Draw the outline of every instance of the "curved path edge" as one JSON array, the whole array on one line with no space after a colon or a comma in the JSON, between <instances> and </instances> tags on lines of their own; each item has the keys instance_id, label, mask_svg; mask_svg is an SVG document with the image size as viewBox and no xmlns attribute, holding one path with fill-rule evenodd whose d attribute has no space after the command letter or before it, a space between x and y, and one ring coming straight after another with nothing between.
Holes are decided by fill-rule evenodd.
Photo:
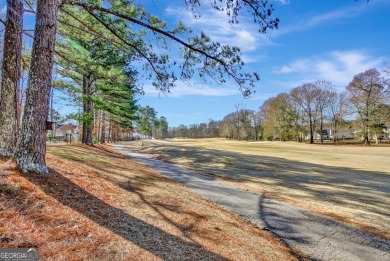
<instances>
[{"instance_id":1,"label":"curved path edge","mask_svg":"<svg viewBox=\"0 0 390 261\"><path fill-rule=\"evenodd\" d=\"M275 200L262 197L261 195L249 192L211 178L154 158L148 155L135 152L123 145L114 145L113 148L132 159L149 167L204 196L247 220L257 223L259 227L270 231L291 247L301 250L310 258L314 260L346 260L355 261L359 260L390 261L390 240L386 240L341 223L329 218L314 214L309 212Z\"/></svg>"}]
</instances>

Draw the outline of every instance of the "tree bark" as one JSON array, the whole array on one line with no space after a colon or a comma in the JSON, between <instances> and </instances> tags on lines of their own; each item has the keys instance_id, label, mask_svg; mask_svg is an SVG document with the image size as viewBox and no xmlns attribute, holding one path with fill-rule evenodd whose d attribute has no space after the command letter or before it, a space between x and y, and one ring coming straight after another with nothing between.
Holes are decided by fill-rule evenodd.
<instances>
[{"instance_id":1,"label":"tree bark","mask_svg":"<svg viewBox=\"0 0 390 261\"><path fill-rule=\"evenodd\" d=\"M310 124L310 144L313 144L314 142L314 128L313 124L314 126L312 119L310 115L309 126Z\"/></svg>"},{"instance_id":2,"label":"tree bark","mask_svg":"<svg viewBox=\"0 0 390 261\"><path fill-rule=\"evenodd\" d=\"M56 28L58 8L60 2L55 0L37 0L37 10L34 39L32 52L31 65L29 73L29 79L26 96L26 103L20 136L15 154L15 159L19 168L24 172L48 173L45 160L46 148L46 122L48 117L49 107L49 98L52 80L52 74L54 55L54 51L56 36Z\"/></svg>"},{"instance_id":3,"label":"tree bark","mask_svg":"<svg viewBox=\"0 0 390 261\"><path fill-rule=\"evenodd\" d=\"M320 118L320 141L322 145L323 143L323 116L321 111Z\"/></svg>"},{"instance_id":4,"label":"tree bark","mask_svg":"<svg viewBox=\"0 0 390 261\"><path fill-rule=\"evenodd\" d=\"M92 102L90 98L90 96L92 93L92 84L91 77L89 76L83 76L83 111L84 115L83 120L83 131L82 142L83 144L92 145L92 125L93 119Z\"/></svg>"},{"instance_id":5,"label":"tree bark","mask_svg":"<svg viewBox=\"0 0 390 261\"><path fill-rule=\"evenodd\" d=\"M365 127L364 136L364 144L367 145L371 145L369 137L369 132L367 127Z\"/></svg>"},{"instance_id":6,"label":"tree bark","mask_svg":"<svg viewBox=\"0 0 390 261\"><path fill-rule=\"evenodd\" d=\"M378 136L378 133L375 133L375 140L376 144L379 144L380 139L378 137L381 135L379 134Z\"/></svg>"},{"instance_id":7,"label":"tree bark","mask_svg":"<svg viewBox=\"0 0 390 261\"><path fill-rule=\"evenodd\" d=\"M371 145L369 135L369 123L368 116L366 113L365 117L366 116L364 129L364 144L367 145ZM368 112L368 109L367 110Z\"/></svg>"},{"instance_id":8,"label":"tree bark","mask_svg":"<svg viewBox=\"0 0 390 261\"><path fill-rule=\"evenodd\" d=\"M108 124L109 124L108 135L108 143L112 142L111 136L112 130L112 122L109 121Z\"/></svg>"},{"instance_id":9,"label":"tree bark","mask_svg":"<svg viewBox=\"0 0 390 261\"><path fill-rule=\"evenodd\" d=\"M107 141L105 140L106 132L105 117L105 113L103 110L102 114L102 118L101 131L101 136L100 141L101 139L101 144L103 144Z\"/></svg>"},{"instance_id":10,"label":"tree bark","mask_svg":"<svg viewBox=\"0 0 390 261\"><path fill-rule=\"evenodd\" d=\"M18 107L19 86L21 74L22 37L23 23L23 4L21 0L7 0L7 13L5 25L5 30L3 52L2 74L0 103L0 156L7 157L13 156L17 145L18 129L19 124Z\"/></svg>"},{"instance_id":11,"label":"tree bark","mask_svg":"<svg viewBox=\"0 0 390 261\"><path fill-rule=\"evenodd\" d=\"M97 140L97 144L100 144L100 140L101 134L100 136L101 126L101 111L99 110L94 110L96 111L95 114L95 133Z\"/></svg>"}]
</instances>

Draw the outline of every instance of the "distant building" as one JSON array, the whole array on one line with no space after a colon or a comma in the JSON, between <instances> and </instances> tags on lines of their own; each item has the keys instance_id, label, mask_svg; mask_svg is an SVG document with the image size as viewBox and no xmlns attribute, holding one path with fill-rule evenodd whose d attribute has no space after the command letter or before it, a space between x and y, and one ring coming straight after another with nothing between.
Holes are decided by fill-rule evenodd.
<instances>
[{"instance_id":1,"label":"distant building","mask_svg":"<svg viewBox=\"0 0 390 261\"><path fill-rule=\"evenodd\" d=\"M383 140L389 140L389 130L390 132L389 128L383 128L382 131L378 137L378 139ZM376 139L376 134L373 134L373 139Z\"/></svg>"},{"instance_id":2,"label":"distant building","mask_svg":"<svg viewBox=\"0 0 390 261\"><path fill-rule=\"evenodd\" d=\"M335 134L335 131L331 129L323 129L322 134L323 140L333 140L335 136L336 137L341 140L349 139L353 139L354 137L350 130L338 130ZM319 130L314 132L314 140L319 140L321 139L321 135ZM304 137L306 138L304 139L308 140L310 139L310 135L308 135Z\"/></svg>"},{"instance_id":3,"label":"distant building","mask_svg":"<svg viewBox=\"0 0 390 261\"><path fill-rule=\"evenodd\" d=\"M382 133L381 135L381 139L384 139L389 140L390 134L390 129L388 128L384 128Z\"/></svg>"},{"instance_id":4,"label":"distant building","mask_svg":"<svg viewBox=\"0 0 390 261\"><path fill-rule=\"evenodd\" d=\"M336 134L332 129L324 129L322 133L323 139L324 140L333 140L335 136L336 137L341 140L359 138L361 138L362 134L358 131L344 130L338 130ZM377 137L381 140L388 140L390 136L389 132L389 128L383 128L381 134ZM314 132L314 140L320 140L321 136L319 130ZM371 132L370 136L372 140L376 139L376 134ZM310 139L310 135L306 135L304 139L309 140Z\"/></svg>"},{"instance_id":5,"label":"distant building","mask_svg":"<svg viewBox=\"0 0 390 261\"><path fill-rule=\"evenodd\" d=\"M69 124L59 125L58 125L55 131L55 137L57 141L70 141L70 137L72 140L72 142L76 142L79 140L79 136L80 130L78 126L72 123L67 123Z\"/></svg>"}]
</instances>

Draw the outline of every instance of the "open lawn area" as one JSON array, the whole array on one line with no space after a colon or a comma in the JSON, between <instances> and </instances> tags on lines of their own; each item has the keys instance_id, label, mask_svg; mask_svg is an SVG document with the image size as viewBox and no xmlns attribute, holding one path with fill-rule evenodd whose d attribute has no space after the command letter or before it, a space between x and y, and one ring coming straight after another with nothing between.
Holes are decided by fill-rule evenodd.
<instances>
[{"instance_id":1,"label":"open lawn area","mask_svg":"<svg viewBox=\"0 0 390 261\"><path fill-rule=\"evenodd\" d=\"M238 187L282 201L319 214L325 215L385 238L390 239L390 147L361 146L357 145L332 146L303 144L292 142L255 142L235 141L223 139L175 139L164 141L158 141L154 140L133 142L129 144L132 149L151 154L160 159L186 167L198 172L233 184Z\"/></svg>"},{"instance_id":2,"label":"open lawn area","mask_svg":"<svg viewBox=\"0 0 390 261\"><path fill-rule=\"evenodd\" d=\"M21 174L12 161L0 161L0 247L39 247L41 260L275 260L296 260L295 254L269 232L262 230L193 192L148 168L112 151L109 147L97 147L74 145L57 144L48 146L47 163L51 173L47 175L37 174Z\"/></svg>"}]
</instances>

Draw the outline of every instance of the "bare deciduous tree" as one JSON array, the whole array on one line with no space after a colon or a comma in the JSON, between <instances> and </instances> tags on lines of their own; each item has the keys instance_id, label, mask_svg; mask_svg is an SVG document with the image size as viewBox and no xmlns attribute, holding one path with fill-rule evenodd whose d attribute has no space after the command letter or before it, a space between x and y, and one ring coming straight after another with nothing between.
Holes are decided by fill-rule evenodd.
<instances>
[{"instance_id":1,"label":"bare deciduous tree","mask_svg":"<svg viewBox=\"0 0 390 261\"><path fill-rule=\"evenodd\" d=\"M300 105L305 114L308 119L309 123L310 143L314 143L314 133L318 115L318 110L316 100L319 94L318 88L312 83L307 83L295 88L291 90L290 94L292 98L296 103Z\"/></svg>"},{"instance_id":2,"label":"bare deciduous tree","mask_svg":"<svg viewBox=\"0 0 390 261\"><path fill-rule=\"evenodd\" d=\"M377 69L370 69L362 73L355 75L353 79L346 88L347 92L347 99L351 110L358 115L358 118L361 124L362 128L364 142L366 145L370 145L370 140L369 136L370 130L371 125L374 119L373 116L378 106L386 101L389 97L389 85L388 81L383 78L380 73Z\"/></svg>"},{"instance_id":3,"label":"bare deciduous tree","mask_svg":"<svg viewBox=\"0 0 390 261\"><path fill-rule=\"evenodd\" d=\"M329 95L329 108L331 123L333 131L333 141L335 142L339 139L338 134L339 125L342 121L346 113L346 108L345 110L346 105L345 100L346 96L345 92L341 93L337 93L335 90L331 89Z\"/></svg>"},{"instance_id":4,"label":"bare deciduous tree","mask_svg":"<svg viewBox=\"0 0 390 261\"><path fill-rule=\"evenodd\" d=\"M318 93L315 100L317 111L318 109L318 114L320 138L321 143L323 143L323 129L325 112L326 110L329 106L331 92L330 92L333 86L332 82L325 80L321 79L323 80L318 80L314 82L314 86L316 87Z\"/></svg>"}]
</instances>

